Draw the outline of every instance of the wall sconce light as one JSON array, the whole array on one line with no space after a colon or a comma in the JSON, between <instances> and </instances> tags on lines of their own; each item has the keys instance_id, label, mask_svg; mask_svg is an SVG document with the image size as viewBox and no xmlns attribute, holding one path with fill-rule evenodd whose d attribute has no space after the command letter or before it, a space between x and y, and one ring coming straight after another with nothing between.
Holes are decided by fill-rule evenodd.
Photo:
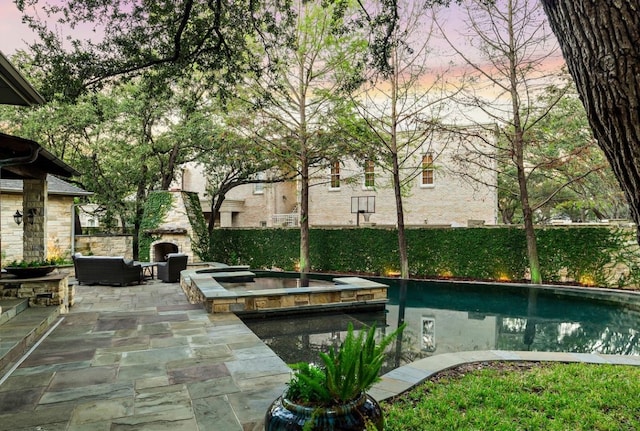
<instances>
[{"instance_id":1,"label":"wall sconce light","mask_svg":"<svg viewBox=\"0 0 640 431\"><path fill-rule=\"evenodd\" d=\"M17 225L19 225L22 223L23 217L22 213L18 210L16 210L16 212L13 216L14 220Z\"/></svg>"},{"instance_id":2,"label":"wall sconce light","mask_svg":"<svg viewBox=\"0 0 640 431\"><path fill-rule=\"evenodd\" d=\"M29 224L32 225L33 225L35 220L35 216L37 215L37 210L33 208L29 209L28 210L27 219Z\"/></svg>"}]
</instances>

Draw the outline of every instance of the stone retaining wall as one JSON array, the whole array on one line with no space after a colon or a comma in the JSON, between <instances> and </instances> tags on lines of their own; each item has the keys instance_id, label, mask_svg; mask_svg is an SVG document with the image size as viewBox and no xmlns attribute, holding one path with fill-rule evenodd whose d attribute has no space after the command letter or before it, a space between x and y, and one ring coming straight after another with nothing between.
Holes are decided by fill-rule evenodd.
<instances>
[{"instance_id":1,"label":"stone retaining wall","mask_svg":"<svg viewBox=\"0 0 640 431\"><path fill-rule=\"evenodd\" d=\"M330 309L344 308L349 309L366 308L371 309L382 308L387 301L387 286L382 284L357 277L340 277L333 280L336 285L272 289L257 290L250 292L237 292L226 290L214 279L215 275L229 277L229 274L245 275L245 272L223 273L198 273L194 271L182 271L181 276L181 286L190 302L194 304L201 303L209 313L246 313L301 312Z\"/></svg>"},{"instance_id":2,"label":"stone retaining wall","mask_svg":"<svg viewBox=\"0 0 640 431\"><path fill-rule=\"evenodd\" d=\"M75 252L79 252L85 255L110 256L122 256L128 259L133 259L133 235L80 235L75 237Z\"/></svg>"},{"instance_id":3,"label":"stone retaining wall","mask_svg":"<svg viewBox=\"0 0 640 431\"><path fill-rule=\"evenodd\" d=\"M36 278L24 279L18 279L14 277L3 277L0 281L0 297L7 298L29 298L29 307L55 306L59 308L60 313L67 313L75 300L75 290L74 286L68 284L68 274L64 273L59 273Z\"/></svg>"}]
</instances>

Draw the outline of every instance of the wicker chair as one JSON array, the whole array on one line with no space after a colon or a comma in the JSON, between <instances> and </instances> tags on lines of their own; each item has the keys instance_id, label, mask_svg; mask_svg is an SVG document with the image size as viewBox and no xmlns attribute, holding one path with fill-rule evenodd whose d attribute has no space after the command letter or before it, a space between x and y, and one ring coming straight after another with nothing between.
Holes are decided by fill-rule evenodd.
<instances>
[{"instance_id":1,"label":"wicker chair","mask_svg":"<svg viewBox=\"0 0 640 431\"><path fill-rule=\"evenodd\" d=\"M168 253L166 262L159 262L157 265L157 271L158 279L164 282L171 282L171 283L179 281L181 271L186 269L187 265L188 255L177 253Z\"/></svg>"}]
</instances>

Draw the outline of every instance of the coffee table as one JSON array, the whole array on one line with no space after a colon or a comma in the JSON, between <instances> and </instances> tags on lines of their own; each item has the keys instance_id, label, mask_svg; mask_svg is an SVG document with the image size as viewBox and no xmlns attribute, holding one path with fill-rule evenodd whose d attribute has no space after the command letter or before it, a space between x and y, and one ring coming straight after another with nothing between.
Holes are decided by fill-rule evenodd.
<instances>
[{"instance_id":1,"label":"coffee table","mask_svg":"<svg viewBox=\"0 0 640 431\"><path fill-rule=\"evenodd\" d=\"M155 268L157 267L157 263L153 262L135 262L135 263L140 265L142 269L143 280L144 279L154 279L155 277Z\"/></svg>"}]
</instances>

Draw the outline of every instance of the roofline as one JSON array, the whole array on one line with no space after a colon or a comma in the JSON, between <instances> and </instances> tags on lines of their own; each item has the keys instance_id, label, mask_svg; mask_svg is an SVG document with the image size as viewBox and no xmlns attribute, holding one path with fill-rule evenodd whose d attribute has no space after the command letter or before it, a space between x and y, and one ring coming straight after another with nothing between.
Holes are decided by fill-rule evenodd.
<instances>
[{"instance_id":1,"label":"roofline","mask_svg":"<svg viewBox=\"0 0 640 431\"><path fill-rule=\"evenodd\" d=\"M61 160L43 147L40 147L40 154L59 167L67 173L66 177L77 176L81 176L80 172L75 169Z\"/></svg>"},{"instance_id":2,"label":"roofline","mask_svg":"<svg viewBox=\"0 0 640 431\"><path fill-rule=\"evenodd\" d=\"M89 191L81 192L74 192L52 191L48 191L47 194L50 195L61 196L78 197L91 196L95 194L94 192L87 192ZM12 188L4 188L0 187L1 193L6 195L13 194L24 194L23 190L20 190Z\"/></svg>"},{"instance_id":3,"label":"roofline","mask_svg":"<svg viewBox=\"0 0 640 431\"><path fill-rule=\"evenodd\" d=\"M47 103L46 101L25 78L9 61L1 51L0 53L0 78L10 89L14 91L23 102L24 106L30 106Z\"/></svg>"},{"instance_id":4,"label":"roofline","mask_svg":"<svg viewBox=\"0 0 640 431\"><path fill-rule=\"evenodd\" d=\"M52 174L47 174L47 180L49 186L47 191L49 195L69 196L78 197L91 196L95 194L94 192L87 191L68 182ZM23 179L6 179L0 179L0 191L4 194L20 194L24 193L24 184ZM56 185L57 182L61 185ZM69 189L64 188L69 186Z\"/></svg>"},{"instance_id":5,"label":"roofline","mask_svg":"<svg viewBox=\"0 0 640 431\"><path fill-rule=\"evenodd\" d=\"M58 158L35 141L17 136L10 135L0 132L0 141L4 139L22 142L26 143L31 146L38 149L38 155L37 159L31 162L22 163L26 166L32 163L36 163L42 157L61 170L58 172L47 172L66 177L79 176L80 172L75 169Z\"/></svg>"}]
</instances>

